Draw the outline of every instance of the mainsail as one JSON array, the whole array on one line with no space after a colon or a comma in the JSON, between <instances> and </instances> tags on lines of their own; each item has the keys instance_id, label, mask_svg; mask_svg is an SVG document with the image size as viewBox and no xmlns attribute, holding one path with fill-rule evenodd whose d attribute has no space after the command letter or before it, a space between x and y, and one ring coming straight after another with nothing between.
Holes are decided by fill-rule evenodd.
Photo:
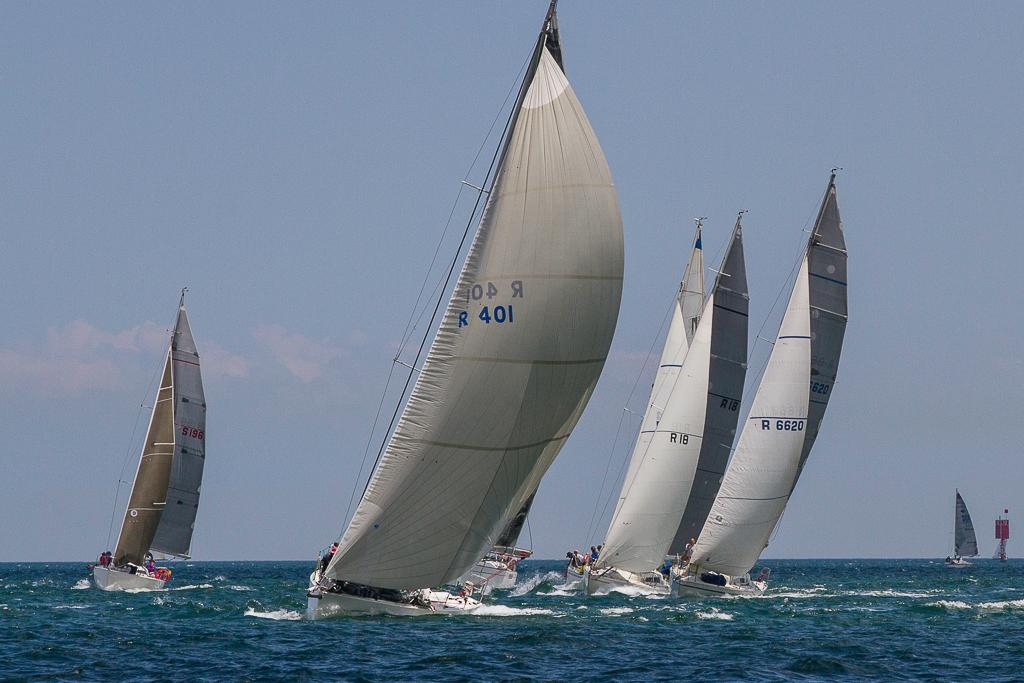
<instances>
[{"instance_id":1,"label":"mainsail","mask_svg":"<svg viewBox=\"0 0 1024 683\"><path fill-rule=\"evenodd\" d=\"M954 537L954 552L956 557L972 557L979 554L974 526L970 514L962 497L956 490Z\"/></svg>"},{"instance_id":2,"label":"mainsail","mask_svg":"<svg viewBox=\"0 0 1024 683\"><path fill-rule=\"evenodd\" d=\"M735 576L748 573L766 545L786 505L816 437L834 385L847 318L847 254L839 213L833 172L820 208L773 350L719 492L694 549L691 562L700 568Z\"/></svg>"},{"instance_id":3,"label":"mainsail","mask_svg":"<svg viewBox=\"0 0 1024 683\"><path fill-rule=\"evenodd\" d=\"M198 355L185 310L183 293L140 459L124 520L114 554L114 564L121 565L128 563L141 564L147 552L153 550L170 555L188 556L198 504L205 453L205 404Z\"/></svg>"},{"instance_id":4,"label":"mainsail","mask_svg":"<svg viewBox=\"0 0 1024 683\"><path fill-rule=\"evenodd\" d=\"M326 572L327 577L384 588L411 589L439 585L461 576L494 543L503 527L532 494L579 419L603 368L618 316L623 270L623 238L618 202L608 166L588 121L557 60L557 29L552 2L516 107L484 213L439 327L402 414Z\"/></svg>"},{"instance_id":5,"label":"mainsail","mask_svg":"<svg viewBox=\"0 0 1024 683\"><path fill-rule=\"evenodd\" d=\"M708 297L694 335L681 357L663 354L662 371L673 364L664 361L675 360L679 367L660 387L656 384L645 420L650 429L642 430L634 450L626 480L597 565L615 567L636 573L655 570L661 563L677 532L700 458L705 450L719 448L717 430L731 420L734 431L745 371L747 312L747 290L740 223L737 221L719 273ZM686 340L676 324L684 316L673 321L677 337L671 327L665 350L685 348ZM717 426L711 439L704 429L708 422ZM655 395L660 391L668 395L659 406ZM694 253L699 257L699 232Z\"/></svg>"}]
</instances>

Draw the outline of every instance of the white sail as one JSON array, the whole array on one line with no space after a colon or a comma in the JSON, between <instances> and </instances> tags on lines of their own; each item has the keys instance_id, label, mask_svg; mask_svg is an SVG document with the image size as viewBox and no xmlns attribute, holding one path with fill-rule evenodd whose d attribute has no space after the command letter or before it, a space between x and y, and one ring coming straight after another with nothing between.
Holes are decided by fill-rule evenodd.
<instances>
[{"instance_id":1,"label":"white sail","mask_svg":"<svg viewBox=\"0 0 1024 683\"><path fill-rule=\"evenodd\" d=\"M519 110L486 209L449 304L401 418L325 573L330 578L386 588L407 589L444 584L466 572L492 544L504 525L527 500L575 426L602 370L618 316L623 270L623 239L618 201L606 161L578 100L551 52L542 42L538 61Z\"/></svg>"},{"instance_id":2,"label":"white sail","mask_svg":"<svg viewBox=\"0 0 1024 683\"><path fill-rule=\"evenodd\" d=\"M737 222L718 277L705 305L694 337L677 376L672 380L660 419L638 438L629 469L597 566L610 566L636 573L651 571L660 565L674 538L683 514L705 439L704 425L709 411L721 411L716 393L723 390L717 384L725 377L717 373L719 363L712 357L722 335L737 334L735 320L741 321L742 336L731 344L746 355L746 283L740 226ZM726 406L724 412L730 414L735 428L736 408ZM742 362L736 389L743 389ZM730 302L727 307L720 304L722 297Z\"/></svg>"},{"instance_id":3,"label":"white sail","mask_svg":"<svg viewBox=\"0 0 1024 683\"><path fill-rule=\"evenodd\" d=\"M785 508L817 434L834 383L846 322L846 251L838 209L833 174L804 257L769 361L719 492L694 549L691 564L733 577L748 573L766 545Z\"/></svg>"},{"instance_id":4,"label":"white sail","mask_svg":"<svg viewBox=\"0 0 1024 683\"><path fill-rule=\"evenodd\" d=\"M704 274L702 240L702 225L698 223L689 261L686 266L670 315L670 323L649 399L641 424L640 431L631 456L624 482L630 482L635 480L637 470L650 444L686 355L697 328L704 305ZM612 519L618 518L624 499L625 486L618 499Z\"/></svg>"},{"instance_id":5,"label":"white sail","mask_svg":"<svg viewBox=\"0 0 1024 683\"><path fill-rule=\"evenodd\" d=\"M199 357L185 310L183 296L180 304L170 351L174 393L174 450L164 508L151 546L152 550L175 556L189 556L192 536L198 508L205 457L206 404L202 381Z\"/></svg>"},{"instance_id":6,"label":"white sail","mask_svg":"<svg viewBox=\"0 0 1024 683\"><path fill-rule=\"evenodd\" d=\"M954 552L956 557L972 557L978 555L978 549L976 535L972 519L962 496L956 490L954 537Z\"/></svg>"}]
</instances>

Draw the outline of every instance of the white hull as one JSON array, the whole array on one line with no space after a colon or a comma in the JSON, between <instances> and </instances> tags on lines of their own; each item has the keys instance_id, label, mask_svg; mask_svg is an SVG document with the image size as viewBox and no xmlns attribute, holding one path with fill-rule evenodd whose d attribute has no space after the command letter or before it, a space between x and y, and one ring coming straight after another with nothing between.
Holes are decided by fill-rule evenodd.
<instances>
[{"instance_id":1,"label":"white hull","mask_svg":"<svg viewBox=\"0 0 1024 683\"><path fill-rule=\"evenodd\" d=\"M582 588L585 586L589 572L589 567L585 567L581 573L578 569L569 568L566 573L565 583L564 584L566 588L575 589Z\"/></svg>"},{"instance_id":2,"label":"white hull","mask_svg":"<svg viewBox=\"0 0 1024 683\"><path fill-rule=\"evenodd\" d=\"M312 591L307 594L307 617L312 620L341 616L391 615L394 616L424 616L433 614L470 613L482 604L473 598L460 596L443 591L426 590L425 595L430 605L403 603L348 594L322 591Z\"/></svg>"},{"instance_id":3,"label":"white hull","mask_svg":"<svg viewBox=\"0 0 1024 683\"><path fill-rule=\"evenodd\" d=\"M668 594L670 590L669 582L658 572L648 572L641 575L613 567L590 570L586 579L586 590L588 595L605 594L617 588L634 588L653 594Z\"/></svg>"},{"instance_id":4,"label":"white hull","mask_svg":"<svg viewBox=\"0 0 1024 683\"><path fill-rule=\"evenodd\" d=\"M729 578L727 584L723 586L705 582L695 575L684 574L675 576L672 582L672 595L680 597L699 597L697 598L728 596L758 596L764 594L767 588L767 581L752 581L742 576L740 583L734 583L735 579Z\"/></svg>"},{"instance_id":5,"label":"white hull","mask_svg":"<svg viewBox=\"0 0 1024 683\"><path fill-rule=\"evenodd\" d=\"M131 574L126 571L122 571L96 566L93 570L93 578L97 587L104 591L147 590L162 590L165 586L167 581L139 573Z\"/></svg>"},{"instance_id":6,"label":"white hull","mask_svg":"<svg viewBox=\"0 0 1024 683\"><path fill-rule=\"evenodd\" d=\"M959 568L972 566L972 563L963 558L955 558L949 559L948 557L945 561L945 565L952 567Z\"/></svg>"}]
</instances>

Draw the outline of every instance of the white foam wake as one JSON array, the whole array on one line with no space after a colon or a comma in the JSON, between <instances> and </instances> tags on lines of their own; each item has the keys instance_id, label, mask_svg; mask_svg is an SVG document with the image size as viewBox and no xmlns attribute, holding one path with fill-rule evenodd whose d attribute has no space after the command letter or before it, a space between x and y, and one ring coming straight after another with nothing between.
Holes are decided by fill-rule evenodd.
<instances>
[{"instance_id":1,"label":"white foam wake","mask_svg":"<svg viewBox=\"0 0 1024 683\"><path fill-rule=\"evenodd\" d=\"M299 612L285 609L281 609L270 611L258 611L252 607L245 609L244 616L266 619L275 620L297 621L303 619L303 615Z\"/></svg>"},{"instance_id":2,"label":"white foam wake","mask_svg":"<svg viewBox=\"0 0 1024 683\"><path fill-rule=\"evenodd\" d=\"M504 605L482 605L469 613L475 616L515 616L538 615L554 615L553 611L549 609L539 608L517 608Z\"/></svg>"},{"instance_id":3,"label":"white foam wake","mask_svg":"<svg viewBox=\"0 0 1024 683\"><path fill-rule=\"evenodd\" d=\"M74 590L81 590L90 588L90 583L89 579L79 579L72 588Z\"/></svg>"},{"instance_id":4,"label":"white foam wake","mask_svg":"<svg viewBox=\"0 0 1024 683\"><path fill-rule=\"evenodd\" d=\"M698 619L707 620L719 620L730 621L734 619L734 615L729 613L722 612L718 609L713 607L708 610L696 612L695 615Z\"/></svg>"},{"instance_id":5,"label":"white foam wake","mask_svg":"<svg viewBox=\"0 0 1024 683\"><path fill-rule=\"evenodd\" d=\"M628 607L614 607L610 608L603 608L599 610L601 614L614 616L632 613L635 609Z\"/></svg>"}]
</instances>

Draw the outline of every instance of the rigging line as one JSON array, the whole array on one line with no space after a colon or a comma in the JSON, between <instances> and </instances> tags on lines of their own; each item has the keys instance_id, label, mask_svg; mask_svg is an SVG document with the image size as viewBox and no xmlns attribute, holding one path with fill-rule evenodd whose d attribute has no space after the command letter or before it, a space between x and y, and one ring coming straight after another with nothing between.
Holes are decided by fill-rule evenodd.
<instances>
[{"instance_id":1,"label":"rigging line","mask_svg":"<svg viewBox=\"0 0 1024 683\"><path fill-rule=\"evenodd\" d=\"M462 181L456 196L425 275L408 321L402 335L402 339L396 356L400 355L411 338L416 326L427 309L426 303L417 317L416 312L421 304L422 296L437 258L466 185ZM491 136L495 126L516 87L521 75L529 62L529 57L521 66L487 131L475 155L464 176L469 177L487 143ZM426 300L432 300L432 296Z\"/></svg>"},{"instance_id":2,"label":"rigging line","mask_svg":"<svg viewBox=\"0 0 1024 683\"><path fill-rule=\"evenodd\" d=\"M444 298L443 293L447 288L464 247L466 240L473 225L485 193L478 192L477 197L457 249L454 254L444 282L442 293L438 298L430 318L430 323L425 330L414 359L411 365L418 366L432 326ZM499 143L492 157L481 187L490 185L493 191L491 175L504 153L507 141L506 136L512 133L511 129L517 113L517 107L521 102L529 85L525 75L517 93L516 104L512 107L499 140L504 141ZM388 442L388 437L399 415L415 371L409 371L401 394L384 435L374 463L363 490L364 496L372 478L372 474L381 458ZM535 48L530 60L532 63L539 49Z\"/></svg>"},{"instance_id":3,"label":"rigging line","mask_svg":"<svg viewBox=\"0 0 1024 683\"><path fill-rule=\"evenodd\" d=\"M604 488L619 437L621 428L630 404L640 381L653 353L655 347L675 307L678 303L678 294L673 297L670 305L664 315L657 333L654 337L643 363L635 379L625 405L621 411L615 438L610 452L598 494L595 498L594 509L588 525L585 540L588 544L592 539L592 534L597 531L594 527L597 517L597 507L604 496ZM601 511L602 518L607 507L607 503L610 498L611 490ZM623 469L620 465L619 473ZM615 481L619 480L617 475Z\"/></svg>"},{"instance_id":4,"label":"rigging line","mask_svg":"<svg viewBox=\"0 0 1024 683\"><path fill-rule=\"evenodd\" d=\"M142 411L146 407L145 402L151 391L158 374L162 374L166 360L166 356L162 356L163 360L148 382L143 396L138 408L130 438L126 447L120 470L113 500L111 518L105 545L105 549L109 549L113 526L115 522L121 484L124 483L124 472L129 458L133 450L134 441ZM170 331L165 329L165 333Z\"/></svg>"}]
</instances>

